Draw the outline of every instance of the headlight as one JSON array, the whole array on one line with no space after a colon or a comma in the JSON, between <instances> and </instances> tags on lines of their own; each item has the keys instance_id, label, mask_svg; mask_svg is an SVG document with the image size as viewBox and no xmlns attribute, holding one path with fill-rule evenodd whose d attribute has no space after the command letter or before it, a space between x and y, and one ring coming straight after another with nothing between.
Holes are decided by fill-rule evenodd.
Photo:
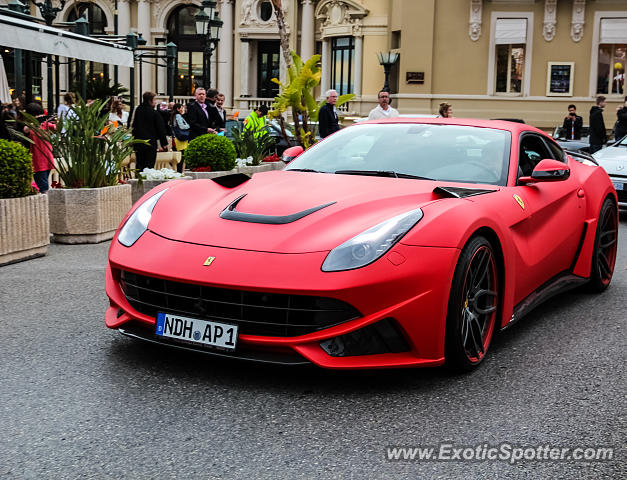
<instances>
[{"instance_id":1,"label":"headlight","mask_svg":"<svg viewBox=\"0 0 627 480\"><path fill-rule=\"evenodd\" d=\"M167 188L166 188L151 197L139 206L127 220L120 232L118 236L118 241L122 244L128 247L132 246L141 236L147 229L154 207L161 196L166 192Z\"/></svg>"},{"instance_id":2,"label":"headlight","mask_svg":"<svg viewBox=\"0 0 627 480\"><path fill-rule=\"evenodd\" d=\"M347 270L359 268L369 264L378 259L403 237L423 216L422 210L418 208L387 220L361 233L332 250L327 256L322 266L322 271L329 272Z\"/></svg>"}]
</instances>

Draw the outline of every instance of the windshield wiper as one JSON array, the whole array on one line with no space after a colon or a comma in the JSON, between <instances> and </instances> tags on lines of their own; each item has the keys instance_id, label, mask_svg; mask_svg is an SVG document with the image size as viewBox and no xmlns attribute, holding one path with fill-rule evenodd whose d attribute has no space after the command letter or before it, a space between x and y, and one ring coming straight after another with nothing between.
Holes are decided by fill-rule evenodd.
<instances>
[{"instance_id":1,"label":"windshield wiper","mask_svg":"<svg viewBox=\"0 0 627 480\"><path fill-rule=\"evenodd\" d=\"M319 171L314 169L304 168L300 168L302 169L288 169L285 171L291 171L306 172L321 173L323 173Z\"/></svg>"},{"instance_id":2,"label":"windshield wiper","mask_svg":"<svg viewBox=\"0 0 627 480\"><path fill-rule=\"evenodd\" d=\"M371 170L340 170L333 172L336 174L358 175L388 177L413 179L432 180L434 179L426 177L397 172L393 171Z\"/></svg>"}]
</instances>

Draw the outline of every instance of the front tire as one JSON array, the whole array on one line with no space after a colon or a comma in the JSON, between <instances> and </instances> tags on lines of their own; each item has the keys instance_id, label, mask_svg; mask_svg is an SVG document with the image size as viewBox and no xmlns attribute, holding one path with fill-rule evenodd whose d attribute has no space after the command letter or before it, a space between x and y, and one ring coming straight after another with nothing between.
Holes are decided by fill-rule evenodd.
<instances>
[{"instance_id":1,"label":"front tire","mask_svg":"<svg viewBox=\"0 0 627 480\"><path fill-rule=\"evenodd\" d=\"M592 258L590 281L586 286L588 291L595 293L601 293L608 287L612 279L617 253L618 225L618 218L616 206L609 197L603 203L598 219Z\"/></svg>"},{"instance_id":2,"label":"front tire","mask_svg":"<svg viewBox=\"0 0 627 480\"><path fill-rule=\"evenodd\" d=\"M448 304L447 317L445 351L447 367L456 372L467 372L478 366L485 356L491 342L496 322L499 303L501 297L496 259L493 248L488 240L480 235L470 240L461 252L454 275Z\"/></svg>"}]
</instances>

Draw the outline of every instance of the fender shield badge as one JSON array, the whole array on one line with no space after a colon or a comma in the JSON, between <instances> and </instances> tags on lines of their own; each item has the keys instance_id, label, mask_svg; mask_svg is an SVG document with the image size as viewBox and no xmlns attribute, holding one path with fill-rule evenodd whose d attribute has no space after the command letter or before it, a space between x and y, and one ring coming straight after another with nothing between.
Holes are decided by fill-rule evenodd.
<instances>
[{"instance_id":1,"label":"fender shield badge","mask_svg":"<svg viewBox=\"0 0 627 480\"><path fill-rule=\"evenodd\" d=\"M203 266L210 266L215 259L215 257L211 256L207 258L204 263Z\"/></svg>"},{"instance_id":2,"label":"fender shield badge","mask_svg":"<svg viewBox=\"0 0 627 480\"><path fill-rule=\"evenodd\" d=\"M525 206L524 202L520 196L516 194L514 194L513 197L524 211L525 208Z\"/></svg>"}]
</instances>

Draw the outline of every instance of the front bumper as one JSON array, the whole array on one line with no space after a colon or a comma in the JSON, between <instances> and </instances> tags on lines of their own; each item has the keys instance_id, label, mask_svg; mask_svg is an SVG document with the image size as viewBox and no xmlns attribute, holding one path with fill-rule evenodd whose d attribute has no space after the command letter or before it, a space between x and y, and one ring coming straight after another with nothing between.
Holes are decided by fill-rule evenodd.
<instances>
[{"instance_id":1,"label":"front bumper","mask_svg":"<svg viewBox=\"0 0 627 480\"><path fill-rule=\"evenodd\" d=\"M196 350L217 355L283 364L312 363L325 368L346 369L427 366L436 366L444 363L444 340L446 309L452 277L459 250L451 248L418 247L398 244L382 258L370 265L353 271L327 273L319 270L327 253L281 254L204 246L169 240L147 231L132 248L123 247L115 237L111 245L106 275L106 292L110 300L110 306L105 315L105 325L127 335L160 343L171 343L154 334L155 319L134 309L125 297L119 281L121 270L167 280L231 289L297 295L312 295L337 299L352 305L361 313L360 317L322 330L294 337L276 337L239 334L237 351L233 354L200 348ZM406 352L333 357L320 346L322 341L345 335L389 318L394 319L409 346ZM209 256L216 257L209 267L203 265ZM194 347L172 343L175 347L190 349Z\"/></svg>"},{"instance_id":2,"label":"front bumper","mask_svg":"<svg viewBox=\"0 0 627 480\"><path fill-rule=\"evenodd\" d=\"M618 185L622 185L622 188L616 188L617 197L618 199L618 206L620 209L627 210L627 175L617 176L619 175L609 175L611 180L615 187Z\"/></svg>"}]
</instances>

